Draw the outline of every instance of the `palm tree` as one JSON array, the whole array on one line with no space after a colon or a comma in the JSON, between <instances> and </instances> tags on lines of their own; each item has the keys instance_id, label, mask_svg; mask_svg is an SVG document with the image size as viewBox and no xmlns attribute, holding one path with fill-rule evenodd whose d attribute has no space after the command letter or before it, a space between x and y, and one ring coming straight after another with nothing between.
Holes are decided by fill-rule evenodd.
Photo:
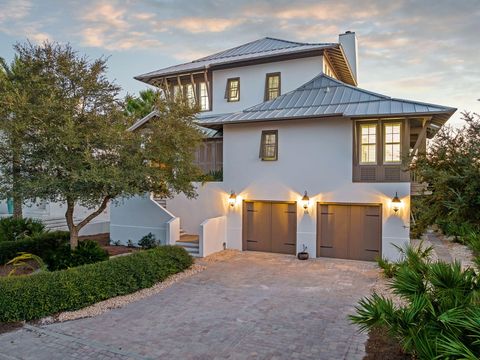
<instances>
[{"instance_id":1,"label":"palm tree","mask_svg":"<svg viewBox=\"0 0 480 360\"><path fill-rule=\"evenodd\" d=\"M147 89L139 92L139 96L135 97L128 95L126 101L126 110L127 114L139 119L144 117L153 111L156 103L158 99L159 93L151 89Z\"/></svg>"}]
</instances>

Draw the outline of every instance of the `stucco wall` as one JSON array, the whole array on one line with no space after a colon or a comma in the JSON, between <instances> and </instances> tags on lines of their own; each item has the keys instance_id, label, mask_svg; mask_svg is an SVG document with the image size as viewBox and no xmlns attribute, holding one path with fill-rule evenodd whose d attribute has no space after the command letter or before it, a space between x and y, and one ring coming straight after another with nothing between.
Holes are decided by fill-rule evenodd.
<instances>
[{"instance_id":1,"label":"stucco wall","mask_svg":"<svg viewBox=\"0 0 480 360\"><path fill-rule=\"evenodd\" d=\"M228 195L222 182L210 182L206 183L195 183L196 190L199 195L194 199L188 199L184 194L180 194L171 199L167 199L167 209L173 214L180 217L180 225L183 230L190 234L199 234L200 230L200 224L207 219L225 215L227 208Z\"/></svg>"},{"instance_id":2,"label":"stucco wall","mask_svg":"<svg viewBox=\"0 0 480 360\"><path fill-rule=\"evenodd\" d=\"M111 205L110 238L114 241L119 241L124 245L131 239L133 243L137 243L141 238L151 232L161 243L165 244L167 240L167 223L175 217L151 199L147 194L143 196L138 196L116 202Z\"/></svg>"},{"instance_id":3,"label":"stucco wall","mask_svg":"<svg viewBox=\"0 0 480 360\"><path fill-rule=\"evenodd\" d=\"M168 209L181 218L182 227L189 232L198 233L200 224L207 218L223 215L227 215L227 247L242 249L242 233L241 229L242 209L241 203L242 199L257 200L298 201L297 248L299 252L306 245L311 256L316 257L316 202L382 203L382 247L383 255L394 259L398 253L390 243L401 245L408 241L409 233L408 227L409 223L410 183L352 183L352 132L351 119L332 119L270 122L244 125L228 125L224 127L224 183L208 183L198 187L198 199L188 200L183 196L179 196L167 202ZM277 129L279 142L278 161L264 162L259 159L259 151L261 130ZM389 203L396 191L403 202L403 208L395 215ZM300 199L306 189L312 202L308 214L304 214ZM228 197L231 189L238 194L237 204L234 208L228 207Z\"/></svg>"},{"instance_id":4,"label":"stucco wall","mask_svg":"<svg viewBox=\"0 0 480 360\"><path fill-rule=\"evenodd\" d=\"M265 79L267 73L277 72L281 72L281 93L283 94L297 88L312 79L323 71L323 63L322 56L312 57L255 65L233 68L234 69L216 70L213 73L213 108L211 113L226 113L240 111L264 101ZM225 94L227 78L240 77L240 101L236 102L228 102L225 98Z\"/></svg>"}]
</instances>

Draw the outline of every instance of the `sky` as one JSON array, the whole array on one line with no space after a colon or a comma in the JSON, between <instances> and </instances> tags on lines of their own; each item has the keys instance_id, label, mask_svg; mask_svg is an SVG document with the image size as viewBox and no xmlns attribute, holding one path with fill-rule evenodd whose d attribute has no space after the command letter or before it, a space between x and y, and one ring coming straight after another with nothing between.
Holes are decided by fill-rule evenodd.
<instances>
[{"instance_id":1,"label":"sky","mask_svg":"<svg viewBox=\"0 0 480 360\"><path fill-rule=\"evenodd\" d=\"M232 1L210 0L71 0L0 0L0 56L8 60L13 58L12 44L28 40L37 43L47 40L71 44L80 54L86 54L92 59L107 55L109 65L108 76L119 84L126 93L134 94L148 86L132 78L133 76L179 63L185 62L267 36L302 42L338 42L338 34L348 30L356 32L359 44L359 87L394 97L434 103L459 108L450 123L456 126L460 124L461 110L480 112L480 0L316 0L240 0Z\"/></svg>"}]
</instances>

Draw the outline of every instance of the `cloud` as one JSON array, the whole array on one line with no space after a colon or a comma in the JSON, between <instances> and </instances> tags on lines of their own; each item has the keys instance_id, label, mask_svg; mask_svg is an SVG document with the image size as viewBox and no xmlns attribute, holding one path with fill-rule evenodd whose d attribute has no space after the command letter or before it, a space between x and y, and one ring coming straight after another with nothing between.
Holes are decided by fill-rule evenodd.
<instances>
[{"instance_id":1,"label":"cloud","mask_svg":"<svg viewBox=\"0 0 480 360\"><path fill-rule=\"evenodd\" d=\"M100 4L93 2L90 7L80 19L80 34L82 45L90 47L97 47L106 49L112 51L123 51L135 48L148 48L161 46L162 42L152 36L149 32L138 30L142 21L151 19L152 17L145 13L137 13L125 7L120 7L116 3L104 2Z\"/></svg>"},{"instance_id":2,"label":"cloud","mask_svg":"<svg viewBox=\"0 0 480 360\"><path fill-rule=\"evenodd\" d=\"M165 25L192 33L217 32L221 32L238 25L244 22L246 20L239 18L235 19L221 18L211 18L189 17L183 17L185 18L174 19L168 20L164 22Z\"/></svg>"},{"instance_id":3,"label":"cloud","mask_svg":"<svg viewBox=\"0 0 480 360\"><path fill-rule=\"evenodd\" d=\"M2 6L3 8L2 12L0 12L0 23L3 23L9 21L22 19L28 16L32 7L32 3L27 0L9 0Z\"/></svg>"}]
</instances>

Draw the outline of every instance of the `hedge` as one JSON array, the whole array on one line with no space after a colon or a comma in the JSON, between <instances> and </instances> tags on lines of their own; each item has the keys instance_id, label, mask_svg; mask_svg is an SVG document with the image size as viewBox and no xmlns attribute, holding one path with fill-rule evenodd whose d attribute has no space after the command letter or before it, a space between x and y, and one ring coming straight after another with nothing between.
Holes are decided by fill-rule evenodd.
<instances>
[{"instance_id":1,"label":"hedge","mask_svg":"<svg viewBox=\"0 0 480 360\"><path fill-rule=\"evenodd\" d=\"M54 231L40 234L20 240L0 242L0 265L4 264L15 257L20 252L25 252L32 253L41 257L42 259L52 251L55 251L63 245L69 243L69 232L63 231Z\"/></svg>"},{"instance_id":2,"label":"hedge","mask_svg":"<svg viewBox=\"0 0 480 360\"><path fill-rule=\"evenodd\" d=\"M174 246L160 247L109 260L54 272L44 272L27 276L0 278L0 322L7 322L36 319L63 311L76 310L92 304L109 298L134 292L140 289L149 287L173 274L183 271L192 265L193 259L185 249Z\"/></svg>"}]
</instances>

